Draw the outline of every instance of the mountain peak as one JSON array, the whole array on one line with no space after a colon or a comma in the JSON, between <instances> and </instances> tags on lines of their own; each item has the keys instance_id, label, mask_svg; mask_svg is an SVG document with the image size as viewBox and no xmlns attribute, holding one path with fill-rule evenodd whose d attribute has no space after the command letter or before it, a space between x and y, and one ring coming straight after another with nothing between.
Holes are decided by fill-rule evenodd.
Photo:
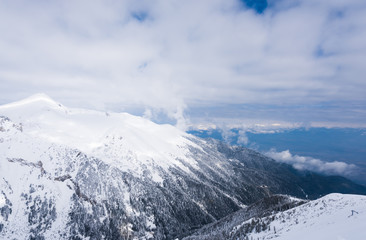
<instances>
[{"instance_id":1,"label":"mountain peak","mask_svg":"<svg viewBox=\"0 0 366 240\"><path fill-rule=\"evenodd\" d=\"M53 113L57 114L62 113L67 113L68 109L59 103L56 102L51 98L45 94L36 94L27 98L17 101L3 105L0 105L0 115L5 116L9 118L13 121L17 123L23 123L30 122L34 121L39 122L43 119L45 115L48 115Z\"/></svg>"},{"instance_id":2,"label":"mountain peak","mask_svg":"<svg viewBox=\"0 0 366 240\"><path fill-rule=\"evenodd\" d=\"M125 113L113 113L107 114L104 112L75 108L68 108L56 102L44 94L37 94L28 98L12 103L6 105L0 106L0 116L4 116L8 118L15 124L22 124L23 134L32 138L77 149L91 156L99 158L111 163L122 165L127 169L135 169L136 165L133 161L127 161L123 158L137 159L143 162L149 161L153 158L160 167L167 168L174 165L180 164L174 159L177 157L184 158L188 161L194 161L184 155L189 152L187 146L195 145L186 138L187 134L170 125L159 125L141 117L135 116ZM158 178L154 179L158 181L162 180ZM182 164L181 168L185 168Z\"/></svg>"},{"instance_id":3,"label":"mountain peak","mask_svg":"<svg viewBox=\"0 0 366 240\"><path fill-rule=\"evenodd\" d=\"M34 101L42 101L51 102L55 103L55 101L50 97L46 94L44 93L39 93L32 95L29 97L23 100Z\"/></svg>"},{"instance_id":4,"label":"mountain peak","mask_svg":"<svg viewBox=\"0 0 366 240\"><path fill-rule=\"evenodd\" d=\"M7 104L0 106L0 108L14 108L23 106L36 103L47 103L48 105L52 105L56 106L60 105L47 95L43 93L37 93L39 94L35 94L22 100Z\"/></svg>"}]
</instances>

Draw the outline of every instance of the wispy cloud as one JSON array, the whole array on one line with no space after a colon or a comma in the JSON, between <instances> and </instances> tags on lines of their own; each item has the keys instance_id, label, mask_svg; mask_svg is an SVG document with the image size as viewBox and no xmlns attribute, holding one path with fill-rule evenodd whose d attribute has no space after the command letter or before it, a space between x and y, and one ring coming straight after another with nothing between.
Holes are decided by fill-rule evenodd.
<instances>
[{"instance_id":1,"label":"wispy cloud","mask_svg":"<svg viewBox=\"0 0 366 240\"><path fill-rule=\"evenodd\" d=\"M0 85L0 103L8 102L38 92L44 92L69 106L84 106L118 111L139 108L162 112L182 123L186 109L219 106L240 106L247 104L276 107L283 106L290 110L292 106L327 106L331 104L338 106L337 110L327 107L314 116L319 121L329 121L328 116L335 115L331 120L337 120L343 110L354 109L353 114L360 119L365 115L356 111L365 108L364 88L366 88L364 63L366 58L366 4L364 0L333 1L297 0L268 1L270 6L261 14L245 8L239 0L187 1L166 1L162 0L146 1L116 1L12 1L0 0ZM297 118L277 107L279 113L267 111L266 118ZM235 115L237 111L231 111L229 117L251 117L247 114ZM305 107L304 111L310 113L315 107Z\"/></svg>"},{"instance_id":2,"label":"wispy cloud","mask_svg":"<svg viewBox=\"0 0 366 240\"><path fill-rule=\"evenodd\" d=\"M353 164L349 164L342 162L336 161L330 162L326 162L315 158L296 155L291 154L289 150L281 151L283 152L278 152L273 149L268 152L264 154L274 159L277 161L286 163L292 165L295 169L302 170L308 170L329 175L340 175L349 177L353 175L357 172L358 168Z\"/></svg>"},{"instance_id":3,"label":"wispy cloud","mask_svg":"<svg viewBox=\"0 0 366 240\"><path fill-rule=\"evenodd\" d=\"M237 143L239 145L248 145L249 141L249 139L246 134L246 131L244 130L239 130L238 134L238 138Z\"/></svg>"}]
</instances>

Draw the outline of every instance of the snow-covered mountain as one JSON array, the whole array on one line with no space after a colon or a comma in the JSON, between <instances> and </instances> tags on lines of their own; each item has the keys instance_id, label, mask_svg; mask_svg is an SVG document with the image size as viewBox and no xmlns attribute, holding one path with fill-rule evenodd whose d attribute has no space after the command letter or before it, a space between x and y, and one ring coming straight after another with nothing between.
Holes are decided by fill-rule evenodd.
<instances>
[{"instance_id":1,"label":"snow-covered mountain","mask_svg":"<svg viewBox=\"0 0 366 240\"><path fill-rule=\"evenodd\" d=\"M194 230L229 215L258 200L273 193L289 194L300 197L315 198L330 192L336 191L348 193L366 193L365 188L340 177L325 177L310 173L299 173L290 166L278 163L256 152L245 148L231 147L216 141L198 139L169 125L158 125L146 119L123 113L109 113L80 109L67 108L44 95L39 94L18 102L0 106L0 239L170 239L186 236Z\"/></svg>"},{"instance_id":2,"label":"snow-covered mountain","mask_svg":"<svg viewBox=\"0 0 366 240\"><path fill-rule=\"evenodd\" d=\"M188 153L188 147L198 147L187 139L187 134L182 132L170 125L157 125L150 121L140 117L136 117L125 113L108 113L79 109L69 109L55 102L45 95L39 94L18 102L5 105L0 107L0 114L11 119L12 122L22 125L23 132L28 138L41 140L43 143L38 142L39 147L47 143L51 143L79 150L84 153L97 158L102 158L104 162L117 166L141 176L146 169L141 168L142 165L146 166L149 170L153 169L155 165L166 169L174 165L188 172L190 171L183 166L186 163L194 167L196 163L192 158L186 156ZM154 181L161 182L162 178L157 174L152 176ZM179 157L179 161L171 161ZM13 149L19 147L13 145ZM28 156L27 152L22 156ZM20 157L17 151L16 156ZM24 140L24 144L28 143Z\"/></svg>"},{"instance_id":3,"label":"snow-covered mountain","mask_svg":"<svg viewBox=\"0 0 366 240\"><path fill-rule=\"evenodd\" d=\"M366 233L365 222L366 224L366 196L361 195L339 194L333 193L316 200L310 201L306 203L300 200L284 196L275 196L262 200L219 221L201 229L191 236L184 238L184 240L227 239L267 239L290 240L294 239L303 240L311 239L328 240L340 239L359 240L365 239ZM266 206L263 202L267 202Z\"/></svg>"}]
</instances>

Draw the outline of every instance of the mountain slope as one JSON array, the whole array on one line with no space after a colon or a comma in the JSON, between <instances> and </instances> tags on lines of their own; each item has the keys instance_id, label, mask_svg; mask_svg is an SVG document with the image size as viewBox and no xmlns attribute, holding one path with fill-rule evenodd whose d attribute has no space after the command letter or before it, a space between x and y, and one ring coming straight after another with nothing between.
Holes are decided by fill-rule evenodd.
<instances>
[{"instance_id":1,"label":"mountain slope","mask_svg":"<svg viewBox=\"0 0 366 240\"><path fill-rule=\"evenodd\" d=\"M287 210L303 204L308 201L286 196L288 195L271 195L273 196L266 197L250 205L213 223L207 225L196 231L191 235L183 239L186 240L194 240L198 239L202 240L221 239L234 239L242 237L240 236L245 236L242 230L237 227L242 225L242 223L250 219L255 218L265 217L275 213ZM248 225L250 226L244 230L246 234L253 231L257 227L254 223L253 225Z\"/></svg>"},{"instance_id":2,"label":"mountain slope","mask_svg":"<svg viewBox=\"0 0 366 240\"><path fill-rule=\"evenodd\" d=\"M228 146L216 141L208 141L196 138L169 125L159 125L145 119L124 113L108 113L79 109L67 108L44 95L36 95L27 99L0 107L0 171L0 238L33 239L53 238L58 239L73 238L106 239L171 239L184 236L201 227L224 217L272 193L283 193L303 197L307 195L312 198L329 193L329 186L340 192L366 193L366 189L344 179L329 182L330 178L317 175L300 174L288 165L280 164L249 149ZM303 183L305 179L309 179L308 184L315 187L307 187Z\"/></svg>"},{"instance_id":3,"label":"mountain slope","mask_svg":"<svg viewBox=\"0 0 366 240\"><path fill-rule=\"evenodd\" d=\"M366 196L354 195L330 194L319 199L305 203L289 198L277 199L280 197L276 196L266 199L272 203L266 206L265 214L257 209L263 206L262 200L252 205L246 209L241 210L207 227L200 229L193 235L183 240L208 239L277 239L281 240L290 239L346 239L359 240L363 239L366 234L366 230L364 226L366 219ZM286 207L281 210L275 208L275 206L283 207L286 202Z\"/></svg>"}]
</instances>

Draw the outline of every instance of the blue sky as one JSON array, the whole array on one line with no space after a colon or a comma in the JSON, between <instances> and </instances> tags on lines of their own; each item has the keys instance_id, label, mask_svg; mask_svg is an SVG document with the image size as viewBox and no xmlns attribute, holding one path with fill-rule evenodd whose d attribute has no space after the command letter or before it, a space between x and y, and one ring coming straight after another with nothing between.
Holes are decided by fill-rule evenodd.
<instances>
[{"instance_id":1,"label":"blue sky","mask_svg":"<svg viewBox=\"0 0 366 240\"><path fill-rule=\"evenodd\" d=\"M259 124L273 126L317 126L366 127L366 67L366 2L362 0L274 0L266 1L240 0L166 1L161 0L91 1L12 1L0 0L0 104L17 100L39 92L45 93L67 106L83 107L111 111L125 111L146 116L156 121L176 122L179 127L184 128L192 124Z\"/></svg>"}]
</instances>

